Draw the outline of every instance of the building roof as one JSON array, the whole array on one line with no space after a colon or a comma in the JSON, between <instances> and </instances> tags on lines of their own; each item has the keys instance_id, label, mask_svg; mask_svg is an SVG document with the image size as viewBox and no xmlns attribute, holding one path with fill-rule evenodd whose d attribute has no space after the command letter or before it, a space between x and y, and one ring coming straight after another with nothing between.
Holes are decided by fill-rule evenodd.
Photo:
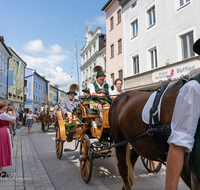
<instances>
[{"instance_id":1,"label":"building roof","mask_svg":"<svg viewBox=\"0 0 200 190\"><path fill-rule=\"evenodd\" d=\"M47 80L36 72L35 70L34 73L35 74L39 77L46 82L50 82Z\"/></svg>"},{"instance_id":2,"label":"building roof","mask_svg":"<svg viewBox=\"0 0 200 190\"><path fill-rule=\"evenodd\" d=\"M12 57L12 55L7 46L5 45L3 36L0 36L0 41L4 47L7 51L10 56Z\"/></svg>"},{"instance_id":3,"label":"building roof","mask_svg":"<svg viewBox=\"0 0 200 190\"><path fill-rule=\"evenodd\" d=\"M10 47L9 48L10 51L11 49L11 53L12 52L23 62L23 64L24 62L27 67L27 63L20 58L18 54L16 54L16 52Z\"/></svg>"},{"instance_id":4,"label":"building roof","mask_svg":"<svg viewBox=\"0 0 200 190\"><path fill-rule=\"evenodd\" d=\"M104 11L109 5L112 1L113 0L109 0L104 6L101 10L102 11Z\"/></svg>"}]
</instances>

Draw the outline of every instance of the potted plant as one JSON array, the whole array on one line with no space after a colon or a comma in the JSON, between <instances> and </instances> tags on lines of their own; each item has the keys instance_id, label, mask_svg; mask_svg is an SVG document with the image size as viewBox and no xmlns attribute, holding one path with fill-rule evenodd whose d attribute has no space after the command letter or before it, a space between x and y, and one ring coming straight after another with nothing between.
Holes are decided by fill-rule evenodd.
<instances>
[{"instance_id":1,"label":"potted plant","mask_svg":"<svg viewBox=\"0 0 200 190\"><path fill-rule=\"evenodd\" d=\"M21 97L21 101L23 99L22 95Z\"/></svg>"},{"instance_id":2,"label":"potted plant","mask_svg":"<svg viewBox=\"0 0 200 190\"><path fill-rule=\"evenodd\" d=\"M12 95L9 91L9 96L13 96Z\"/></svg>"},{"instance_id":3,"label":"potted plant","mask_svg":"<svg viewBox=\"0 0 200 190\"><path fill-rule=\"evenodd\" d=\"M75 115L74 118L68 121L65 125L67 133L67 142L71 142L73 140L73 136L75 132L75 129L74 129L77 125L81 123L81 122ZM66 119L68 119L67 117Z\"/></svg>"}]
</instances>

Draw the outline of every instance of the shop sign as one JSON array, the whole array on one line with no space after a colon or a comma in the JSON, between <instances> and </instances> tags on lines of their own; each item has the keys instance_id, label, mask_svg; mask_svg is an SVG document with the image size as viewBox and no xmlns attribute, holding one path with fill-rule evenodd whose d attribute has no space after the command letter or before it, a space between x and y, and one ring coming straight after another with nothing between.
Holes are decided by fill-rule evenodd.
<instances>
[{"instance_id":1,"label":"shop sign","mask_svg":"<svg viewBox=\"0 0 200 190\"><path fill-rule=\"evenodd\" d=\"M182 75L186 75L192 70L200 67L200 62L190 62L190 63L174 66L171 67L167 69L163 69L158 71L153 72L152 74L152 78L153 82L157 82L161 80L167 80L167 76L171 76L169 77L176 79L174 78L178 78L182 76Z\"/></svg>"}]
</instances>

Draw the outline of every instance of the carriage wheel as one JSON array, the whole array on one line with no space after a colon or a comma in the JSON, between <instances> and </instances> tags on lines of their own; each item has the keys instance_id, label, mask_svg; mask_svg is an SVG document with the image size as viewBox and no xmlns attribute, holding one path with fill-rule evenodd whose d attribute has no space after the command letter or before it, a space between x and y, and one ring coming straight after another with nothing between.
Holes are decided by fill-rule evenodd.
<instances>
[{"instance_id":1,"label":"carriage wheel","mask_svg":"<svg viewBox=\"0 0 200 190\"><path fill-rule=\"evenodd\" d=\"M85 134L84 134L81 140L80 147L80 153L79 157L80 163L81 174L83 179L85 183L88 183L90 179L92 174L92 170L93 158L91 152L90 146L90 142L89 137Z\"/></svg>"},{"instance_id":2,"label":"carriage wheel","mask_svg":"<svg viewBox=\"0 0 200 190\"><path fill-rule=\"evenodd\" d=\"M63 142L64 141L60 140L60 133L59 126L56 130L56 137L55 141L56 149L56 154L58 159L61 159L63 150Z\"/></svg>"},{"instance_id":3,"label":"carriage wheel","mask_svg":"<svg viewBox=\"0 0 200 190\"><path fill-rule=\"evenodd\" d=\"M147 170L148 172L153 173L158 173L160 171L162 164L161 162L157 161L150 160L141 156L141 159L144 166Z\"/></svg>"}]
</instances>

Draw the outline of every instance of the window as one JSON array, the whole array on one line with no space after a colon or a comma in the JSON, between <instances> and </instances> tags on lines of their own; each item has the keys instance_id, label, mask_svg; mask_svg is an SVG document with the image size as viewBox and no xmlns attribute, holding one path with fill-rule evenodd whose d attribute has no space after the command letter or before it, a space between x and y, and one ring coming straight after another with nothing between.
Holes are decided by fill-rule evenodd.
<instances>
[{"instance_id":1,"label":"window","mask_svg":"<svg viewBox=\"0 0 200 190\"><path fill-rule=\"evenodd\" d=\"M38 102L38 96L36 96L36 102Z\"/></svg>"},{"instance_id":2,"label":"window","mask_svg":"<svg viewBox=\"0 0 200 190\"><path fill-rule=\"evenodd\" d=\"M24 80L24 87L27 87L27 80Z\"/></svg>"},{"instance_id":3,"label":"window","mask_svg":"<svg viewBox=\"0 0 200 190\"><path fill-rule=\"evenodd\" d=\"M147 11L148 17L148 22L149 26L147 27L149 27L155 24L156 22L155 10L155 6L154 6Z\"/></svg>"},{"instance_id":4,"label":"window","mask_svg":"<svg viewBox=\"0 0 200 190\"><path fill-rule=\"evenodd\" d=\"M36 88L38 88L38 83L36 81Z\"/></svg>"},{"instance_id":5,"label":"window","mask_svg":"<svg viewBox=\"0 0 200 190\"><path fill-rule=\"evenodd\" d=\"M23 71L21 71L21 80L23 80Z\"/></svg>"},{"instance_id":6,"label":"window","mask_svg":"<svg viewBox=\"0 0 200 190\"><path fill-rule=\"evenodd\" d=\"M133 58L133 73L135 74L139 73L139 56L138 55L134 57Z\"/></svg>"},{"instance_id":7,"label":"window","mask_svg":"<svg viewBox=\"0 0 200 190\"><path fill-rule=\"evenodd\" d=\"M24 94L24 101L27 101L27 96L28 95Z\"/></svg>"},{"instance_id":8,"label":"window","mask_svg":"<svg viewBox=\"0 0 200 190\"><path fill-rule=\"evenodd\" d=\"M36 98L35 94L34 97L34 103L36 99Z\"/></svg>"},{"instance_id":9,"label":"window","mask_svg":"<svg viewBox=\"0 0 200 190\"><path fill-rule=\"evenodd\" d=\"M156 48L154 48L149 51L150 53L151 67L151 69L157 68L158 67L157 60L157 52Z\"/></svg>"},{"instance_id":10,"label":"window","mask_svg":"<svg viewBox=\"0 0 200 190\"><path fill-rule=\"evenodd\" d=\"M36 82L34 80L34 87L36 87Z\"/></svg>"},{"instance_id":11,"label":"window","mask_svg":"<svg viewBox=\"0 0 200 190\"><path fill-rule=\"evenodd\" d=\"M94 52L95 54L96 49L96 45L95 44L93 46Z\"/></svg>"},{"instance_id":12,"label":"window","mask_svg":"<svg viewBox=\"0 0 200 190\"><path fill-rule=\"evenodd\" d=\"M86 62L88 59L88 53L86 53Z\"/></svg>"},{"instance_id":13,"label":"window","mask_svg":"<svg viewBox=\"0 0 200 190\"><path fill-rule=\"evenodd\" d=\"M110 22L110 29L111 31L114 27L114 19L115 18L111 17Z\"/></svg>"},{"instance_id":14,"label":"window","mask_svg":"<svg viewBox=\"0 0 200 190\"><path fill-rule=\"evenodd\" d=\"M118 79L119 77L122 81L123 77L123 72L124 71L120 70L118 72Z\"/></svg>"},{"instance_id":15,"label":"window","mask_svg":"<svg viewBox=\"0 0 200 190\"><path fill-rule=\"evenodd\" d=\"M194 42L193 35L193 31L192 31L188 33L182 36L181 37L182 56L182 59L184 59L194 56L193 46Z\"/></svg>"},{"instance_id":16,"label":"window","mask_svg":"<svg viewBox=\"0 0 200 190\"><path fill-rule=\"evenodd\" d=\"M138 35L138 20L136 20L131 24L132 28L132 37L134 37Z\"/></svg>"},{"instance_id":17,"label":"window","mask_svg":"<svg viewBox=\"0 0 200 190\"><path fill-rule=\"evenodd\" d=\"M121 8L117 13L117 22L118 24L121 23Z\"/></svg>"},{"instance_id":18,"label":"window","mask_svg":"<svg viewBox=\"0 0 200 190\"><path fill-rule=\"evenodd\" d=\"M121 38L118 42L118 53L122 53L122 40ZM114 56L114 55L113 54L113 56Z\"/></svg>"},{"instance_id":19,"label":"window","mask_svg":"<svg viewBox=\"0 0 200 190\"><path fill-rule=\"evenodd\" d=\"M137 0L135 2L131 4L131 8L133 8L137 6Z\"/></svg>"},{"instance_id":20,"label":"window","mask_svg":"<svg viewBox=\"0 0 200 190\"><path fill-rule=\"evenodd\" d=\"M112 80L114 85L114 79L115 81L114 77L114 73L111 74L111 78Z\"/></svg>"},{"instance_id":21,"label":"window","mask_svg":"<svg viewBox=\"0 0 200 190\"><path fill-rule=\"evenodd\" d=\"M112 44L111 47L111 58L115 57L114 56L114 44Z\"/></svg>"},{"instance_id":22,"label":"window","mask_svg":"<svg viewBox=\"0 0 200 190\"><path fill-rule=\"evenodd\" d=\"M188 3L189 2L191 1L189 0L180 0L180 6L182 6Z\"/></svg>"}]
</instances>

